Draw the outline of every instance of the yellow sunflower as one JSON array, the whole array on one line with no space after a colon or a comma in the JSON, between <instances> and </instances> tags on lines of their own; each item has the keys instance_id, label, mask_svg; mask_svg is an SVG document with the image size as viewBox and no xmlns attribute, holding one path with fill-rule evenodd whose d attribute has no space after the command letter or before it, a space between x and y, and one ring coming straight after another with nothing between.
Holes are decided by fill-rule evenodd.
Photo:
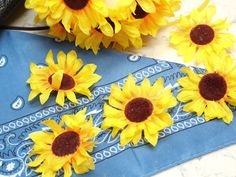
<instances>
[{"instance_id":1,"label":"yellow sunflower","mask_svg":"<svg viewBox=\"0 0 236 177\"><path fill-rule=\"evenodd\" d=\"M90 30L92 27L96 27L98 24L102 24L106 23L105 17L108 16L108 9L106 5L103 0L75 0L77 1L71 0L45 0L41 1L35 0L26 0L25 5L26 8L30 9L34 9L37 14L38 14L37 18L41 20L46 19L46 21L49 26L53 26L58 23L61 22L65 28L67 32L71 32L71 25L74 24L79 26L79 27L84 33L89 34Z\"/></svg>"},{"instance_id":2,"label":"yellow sunflower","mask_svg":"<svg viewBox=\"0 0 236 177\"><path fill-rule=\"evenodd\" d=\"M60 51L57 56L58 64L54 63L53 54L50 49L46 58L46 63L49 65L42 68L33 63L30 65L31 75L27 82L30 84L31 92L28 99L30 101L39 95L40 101L43 105L48 99L50 95L53 91L57 91L56 103L62 106L64 105L64 100L66 96L71 102L78 103L75 93L78 93L90 97L91 95L89 88L101 79L101 76L94 74L96 69L96 65L92 64L88 64L83 67L83 61L77 57L76 52L72 50L66 55L64 52Z\"/></svg>"},{"instance_id":3,"label":"yellow sunflower","mask_svg":"<svg viewBox=\"0 0 236 177\"><path fill-rule=\"evenodd\" d=\"M69 42L75 41L75 36L72 34L67 32L64 27L61 23L59 23L55 25L50 27L49 33L47 33L51 36L61 40L62 41L66 40L71 41Z\"/></svg>"},{"instance_id":4,"label":"yellow sunflower","mask_svg":"<svg viewBox=\"0 0 236 177\"><path fill-rule=\"evenodd\" d=\"M123 49L129 48L130 44L136 48L141 48L142 46L142 42L141 35L139 31L140 21L138 20L128 21L124 20L116 23L116 22L109 18L107 18L107 23L109 23L113 28L114 32L112 36L108 36L105 34L103 32L99 27L92 29L89 35L84 34L79 28L74 28L73 33L76 36L75 45L87 50L92 49L95 54L97 54L98 50L102 47L108 48L112 43L115 48L116 45L120 45Z\"/></svg>"},{"instance_id":5,"label":"yellow sunflower","mask_svg":"<svg viewBox=\"0 0 236 177\"><path fill-rule=\"evenodd\" d=\"M196 112L197 116L201 116L204 112L204 117L206 121L217 118L219 119L223 119L224 122L229 124L233 118L233 114L229 107L225 104L228 103L231 105L236 106L236 66L232 58L224 52L219 57L215 55L214 58L214 62L209 63L206 66L207 72L204 74L196 74L192 69L188 68L182 68L181 70L189 75L179 79L178 82L183 88L177 97L179 101L187 103L183 109L184 111L189 112Z\"/></svg>"},{"instance_id":6,"label":"yellow sunflower","mask_svg":"<svg viewBox=\"0 0 236 177\"><path fill-rule=\"evenodd\" d=\"M42 123L49 127L53 132L35 132L30 134L29 136L32 140L34 144L30 156L37 155L36 159L29 163L28 162L28 166L33 167L37 167L35 172L42 173L42 177L54 177L60 169L64 169L64 177L70 177L72 174L72 166L76 174L81 174L86 173L90 170L95 170L93 159L87 152L92 152L96 143L91 140L99 133L100 129L93 126L92 116L89 121L86 120L85 109L74 115L65 115L62 117L62 121L59 125L53 120L47 120Z\"/></svg>"},{"instance_id":7,"label":"yellow sunflower","mask_svg":"<svg viewBox=\"0 0 236 177\"><path fill-rule=\"evenodd\" d=\"M215 16L216 10L215 6L212 5L201 11L197 9L193 10L191 14L187 16L184 16L180 18L178 26L179 30L176 32L172 32L170 39L171 44L178 50L179 55L183 56L185 62L196 61L197 64L203 63L204 61L213 58L208 56L214 53L218 53L224 50L233 49L236 39L234 35L227 32L228 28L229 28L231 23L227 23L225 19L220 19L213 22L213 17Z\"/></svg>"},{"instance_id":8,"label":"yellow sunflower","mask_svg":"<svg viewBox=\"0 0 236 177\"><path fill-rule=\"evenodd\" d=\"M127 80L125 83L123 88L121 90L118 85L114 84L111 87L111 93L108 99L108 104L104 104L104 120L102 124L102 128L106 130L112 127L112 137L115 137L119 131L121 131L120 138L120 142L123 147L130 142L137 144L141 138L143 132L146 140L154 146L157 144L158 138L158 132L163 129L172 125L173 121L170 115L166 112L168 108L174 107L177 103L176 99L172 96L171 89L164 89L163 79L159 78L152 86L147 78L144 79L140 86L136 85L135 78L131 75L129 75Z\"/></svg>"},{"instance_id":9,"label":"yellow sunflower","mask_svg":"<svg viewBox=\"0 0 236 177\"><path fill-rule=\"evenodd\" d=\"M142 20L142 22L140 26L140 32L144 35L151 35L154 37L156 36L158 31L159 31L160 27L164 26L168 24L168 22L165 17L175 16L174 15L174 11L178 10L180 6L181 0L154 0L142 1L144 0L137 1L133 0L129 0L130 4L132 2L136 4L136 6L130 6L131 19L138 19Z\"/></svg>"}]
</instances>

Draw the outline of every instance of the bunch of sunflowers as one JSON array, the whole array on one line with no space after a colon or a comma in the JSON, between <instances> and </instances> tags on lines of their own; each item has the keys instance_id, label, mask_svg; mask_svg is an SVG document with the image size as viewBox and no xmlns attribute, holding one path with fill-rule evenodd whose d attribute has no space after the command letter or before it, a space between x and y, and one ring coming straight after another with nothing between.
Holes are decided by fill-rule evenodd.
<instances>
[{"instance_id":1,"label":"bunch of sunflowers","mask_svg":"<svg viewBox=\"0 0 236 177\"><path fill-rule=\"evenodd\" d=\"M171 45L177 49L179 55L183 56L185 62L193 61L197 64L204 64L206 71L200 75L190 68L180 68L186 75L177 81L181 88L176 98L169 87L165 87L163 78L157 79L152 85L147 77L140 84L136 83L135 77L130 74L121 89L118 84L113 84L110 89L110 94L104 105L103 120L101 127L104 131L110 129L113 138L119 135L121 147L130 143L137 144L142 137L154 147L158 142L158 132L173 125L174 121L167 110L174 107L180 102L186 103L182 111L195 113L198 117L203 116L207 122L213 119L221 119L229 125L233 120L233 113L229 106L236 106L236 66L235 59L230 56L236 42L235 36L228 31L230 24L226 19L213 20L217 10L214 5L207 6L208 0L206 0L201 7L192 11L189 15L181 16L177 23L177 30L172 32L170 38ZM50 27L50 34L63 40L75 41L76 45L88 50L92 49L96 54L101 46L106 47L112 46L123 50L131 45L138 48L143 46L142 35L156 36L160 27L169 24L165 17L172 16L179 7L181 0L121 0L116 3L115 7L106 5L102 0L26 0L26 7L34 9L38 14L36 20L45 20ZM86 108L73 115L63 115L60 124L53 120L47 120L42 123L53 131L47 132L35 132L29 135L34 143L31 155L37 155L36 159L27 164L31 167L37 167L35 171L43 176L56 176L58 171L64 169L64 177L71 177L73 167L75 174L82 174L95 169L93 159L90 155L96 144L93 139L98 135L100 128L93 126L92 116L87 120ZM90 87L97 83L102 77L95 73L97 67L94 63L85 65L74 50L66 54L61 51L57 54L57 61L55 61L51 50L45 59L48 66L40 68L34 63L30 64L31 75L27 82L30 86L29 102L39 96L41 105L47 102L52 92L57 92L56 103L64 107L65 98L74 103L78 103L77 94L91 98Z\"/></svg>"},{"instance_id":2,"label":"bunch of sunflowers","mask_svg":"<svg viewBox=\"0 0 236 177\"><path fill-rule=\"evenodd\" d=\"M168 24L166 17L174 16L174 12L179 9L181 0L120 0L110 3L110 5L103 0L44 0L40 1L36 0L26 0L25 7L29 9L33 9L38 14L35 18L35 22L46 20L47 24L50 28L49 34L61 40L68 40L71 42L75 42L75 45L87 50L92 49L95 55L101 47L106 47L104 48L112 47L120 49L125 49L131 46L136 48L140 48L143 46L142 35L150 35L155 37L160 28Z\"/></svg>"}]
</instances>

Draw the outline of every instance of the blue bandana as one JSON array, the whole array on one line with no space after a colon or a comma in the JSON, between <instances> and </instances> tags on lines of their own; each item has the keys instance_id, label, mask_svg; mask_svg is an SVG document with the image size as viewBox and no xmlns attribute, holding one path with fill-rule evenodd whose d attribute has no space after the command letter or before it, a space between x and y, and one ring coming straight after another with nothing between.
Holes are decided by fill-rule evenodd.
<instances>
[{"instance_id":1,"label":"blue bandana","mask_svg":"<svg viewBox=\"0 0 236 177\"><path fill-rule=\"evenodd\" d=\"M158 77L163 77L166 86L173 88L173 92L176 96L180 88L176 83L177 79L185 75L179 70L183 65L160 60L156 60L138 56L119 53L109 50L103 50L96 56L91 52L81 50L66 42L59 43L52 39L21 33L9 31L0 31L0 125L0 176L33 176L37 175L32 168L28 168L26 164L34 159L27 157L32 147L32 141L27 137L30 133L46 129L40 122L49 118L60 121L62 115L75 113L87 106L87 115L93 115L95 126L101 126L102 118L104 98L109 95L109 89L112 83L116 83L122 86L129 73L133 74L139 83L147 76L153 83ZM207 122L201 117L197 117L195 114L183 112L182 109L184 105L180 103L177 106L169 110L175 122L173 126L165 129L159 133L159 141L157 147L153 147L142 140L135 146L130 144L125 147L119 146L119 135L114 139L110 136L110 131L102 131L97 138L98 144L92 154L96 166L96 170L80 176L89 177L143 177L152 175L163 170L184 162L191 159L227 146L236 143L236 123L235 119L229 126L220 120L215 120ZM94 63L98 66L97 73L104 77L92 89L93 99L89 100L85 97L79 97L79 105L66 101L65 106L61 107L55 104L53 95L46 104L41 106L38 98L29 103L27 99L30 92L30 89L26 82L30 75L29 64L33 62L41 66L45 66L45 57L50 48L55 55L60 49L67 53L71 50L76 50L79 56L83 59L85 64L90 63ZM204 72L200 69L194 68L197 73ZM58 173L63 176L63 171Z\"/></svg>"}]
</instances>

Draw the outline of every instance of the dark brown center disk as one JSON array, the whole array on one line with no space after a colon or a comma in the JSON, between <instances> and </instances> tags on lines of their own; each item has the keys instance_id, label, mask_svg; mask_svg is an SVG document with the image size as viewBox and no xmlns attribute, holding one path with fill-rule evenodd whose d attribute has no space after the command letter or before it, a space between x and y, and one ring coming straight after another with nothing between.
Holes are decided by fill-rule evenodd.
<instances>
[{"instance_id":1,"label":"dark brown center disk","mask_svg":"<svg viewBox=\"0 0 236 177\"><path fill-rule=\"evenodd\" d=\"M141 98L136 98L127 103L127 104L125 108L125 114L126 118L132 122L140 122L144 121L152 114L153 110L153 105L148 99L139 97Z\"/></svg>"},{"instance_id":2,"label":"dark brown center disk","mask_svg":"<svg viewBox=\"0 0 236 177\"><path fill-rule=\"evenodd\" d=\"M192 29L190 35L191 39L195 44L200 45L204 45L209 44L213 40L215 35L214 31L210 26L203 24L197 26Z\"/></svg>"},{"instance_id":3,"label":"dark brown center disk","mask_svg":"<svg viewBox=\"0 0 236 177\"><path fill-rule=\"evenodd\" d=\"M137 5L135 11L136 12L132 14L134 18L139 19L141 19L147 16L149 14L143 10L140 5Z\"/></svg>"},{"instance_id":4,"label":"dark brown center disk","mask_svg":"<svg viewBox=\"0 0 236 177\"><path fill-rule=\"evenodd\" d=\"M63 90L67 90L71 89L75 86L75 82L73 78L69 75L64 73L63 76L61 83L60 89ZM52 83L52 75L48 78L48 81L51 85Z\"/></svg>"},{"instance_id":5,"label":"dark brown center disk","mask_svg":"<svg viewBox=\"0 0 236 177\"><path fill-rule=\"evenodd\" d=\"M214 101L221 100L219 99L223 98L226 93L227 89L227 84L224 78L220 75L216 73L210 73L212 74L208 74L202 77L199 84L199 88L201 96L207 100Z\"/></svg>"},{"instance_id":6,"label":"dark brown center disk","mask_svg":"<svg viewBox=\"0 0 236 177\"><path fill-rule=\"evenodd\" d=\"M87 4L89 0L64 0L65 4L70 8L74 10L80 10L84 8Z\"/></svg>"},{"instance_id":7,"label":"dark brown center disk","mask_svg":"<svg viewBox=\"0 0 236 177\"><path fill-rule=\"evenodd\" d=\"M73 154L77 149L77 148L80 144L80 138L78 134L77 133L72 131L67 131L69 132L65 132L56 137L54 141L53 140L52 148L52 152L57 156L67 156L65 155Z\"/></svg>"}]
</instances>

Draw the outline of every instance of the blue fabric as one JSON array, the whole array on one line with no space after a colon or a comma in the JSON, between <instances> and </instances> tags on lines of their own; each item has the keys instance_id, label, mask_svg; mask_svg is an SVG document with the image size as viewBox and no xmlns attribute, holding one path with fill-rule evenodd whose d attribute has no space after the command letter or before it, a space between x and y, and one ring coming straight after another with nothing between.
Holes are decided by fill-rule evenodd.
<instances>
[{"instance_id":1,"label":"blue fabric","mask_svg":"<svg viewBox=\"0 0 236 177\"><path fill-rule=\"evenodd\" d=\"M59 43L52 39L21 33L9 31L0 31L0 142L0 176L34 176L36 175L32 169L27 167L25 164L31 160L27 156L33 143L28 139L28 135L32 132L41 130L45 127L40 124L41 121L49 118L49 117L59 121L62 115L66 113L74 113L88 106L88 114L92 114L94 118L94 125L99 126L102 121L102 116L103 98L109 94L109 88L112 83L117 83L122 86L128 74L133 73L139 83L144 77L148 77L152 82L162 76L165 81L165 85L173 88L175 96L180 88L176 83L176 79L184 75L179 69L182 65L161 60L150 59L142 57L119 53L109 50L102 50L96 57L90 52L81 50L66 42ZM125 147L120 147L118 137L112 139L109 132L102 131L97 138L98 145L92 155L96 164L96 170L81 176L86 177L145 177L188 160L235 143L236 141L236 121L234 120L231 125L227 125L219 120L210 121L206 123L202 117L198 117L194 114L186 113L182 111L183 104L179 104L170 111L176 124L171 127L166 129L159 134L160 138L158 145L154 148L147 144L142 140L137 146L129 145ZM97 73L102 75L103 79L92 88L93 92L93 100L91 101L84 97L79 98L80 105L76 105L67 101L63 108L55 104L53 96L45 105L41 106L38 99L30 103L27 100L30 90L26 82L30 75L29 66L31 62L41 65L45 65L45 57L49 49L52 49L55 55L60 50L67 52L73 49L77 51L79 56L83 59L85 63L94 63L98 66ZM202 70L195 68L196 72L202 72ZM59 175L64 175L61 171Z\"/></svg>"}]
</instances>

